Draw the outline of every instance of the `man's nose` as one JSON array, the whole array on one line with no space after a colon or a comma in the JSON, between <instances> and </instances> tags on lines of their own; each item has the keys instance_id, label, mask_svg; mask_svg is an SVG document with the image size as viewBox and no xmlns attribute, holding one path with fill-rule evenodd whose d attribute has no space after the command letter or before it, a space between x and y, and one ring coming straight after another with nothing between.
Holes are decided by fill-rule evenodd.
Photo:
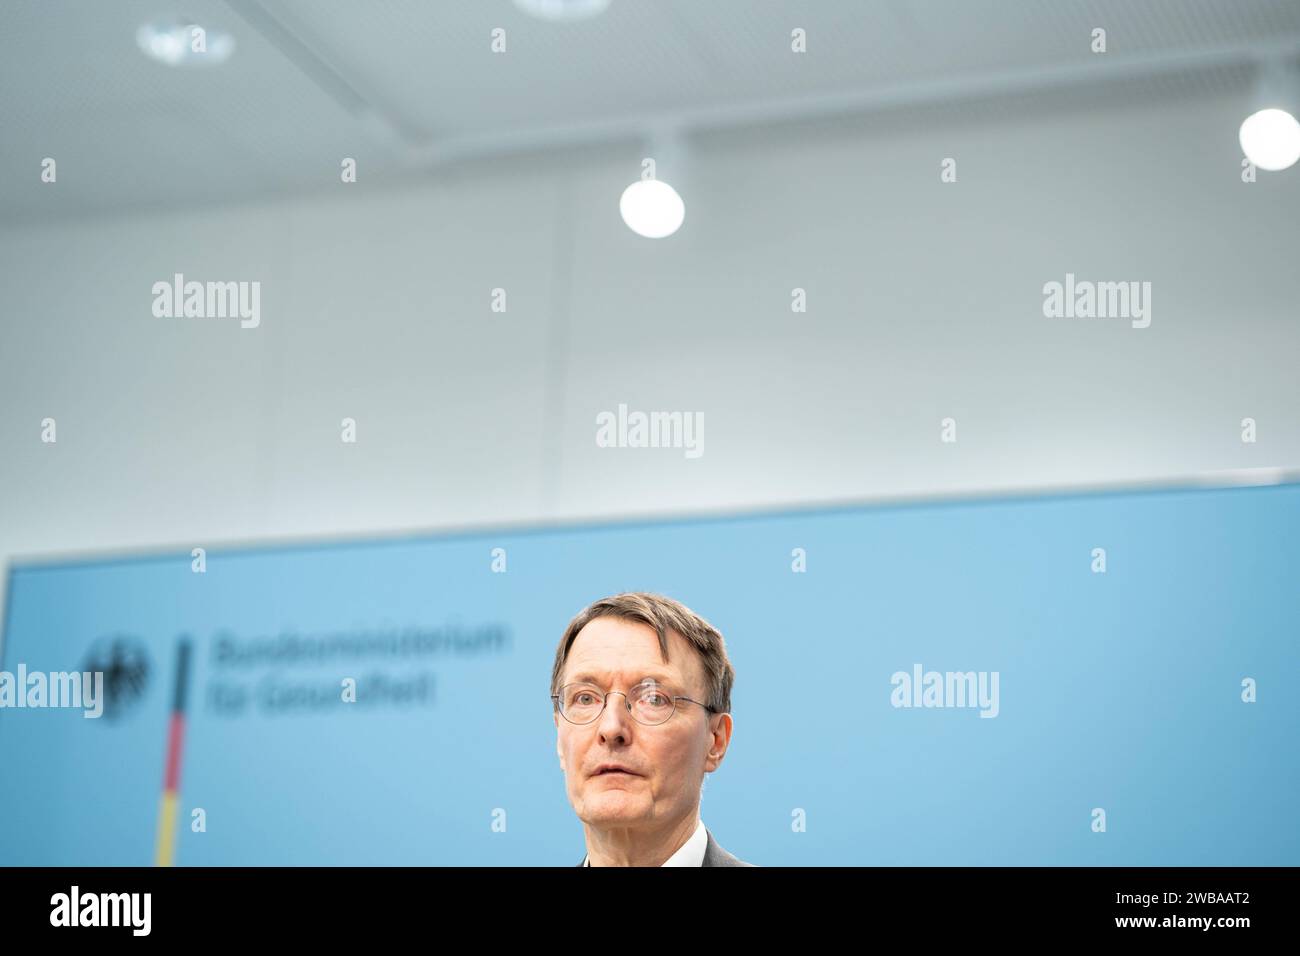
<instances>
[{"instance_id":1,"label":"man's nose","mask_svg":"<svg viewBox=\"0 0 1300 956\"><path fill-rule=\"evenodd\" d=\"M616 736L625 737L632 723L630 712L627 706L627 695L621 692L613 691L606 694L605 706L598 723L600 733L602 737Z\"/></svg>"}]
</instances>

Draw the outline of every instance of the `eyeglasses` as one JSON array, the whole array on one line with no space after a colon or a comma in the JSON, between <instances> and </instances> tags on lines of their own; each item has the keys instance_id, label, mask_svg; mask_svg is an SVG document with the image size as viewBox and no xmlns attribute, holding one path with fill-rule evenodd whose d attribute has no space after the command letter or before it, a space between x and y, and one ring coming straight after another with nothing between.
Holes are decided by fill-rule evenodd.
<instances>
[{"instance_id":1,"label":"eyeglasses","mask_svg":"<svg viewBox=\"0 0 1300 956\"><path fill-rule=\"evenodd\" d=\"M677 701L684 700L701 706L711 713L719 712L707 704L682 696L672 696L665 693L657 683L645 682L632 688L630 692L623 694L628 711L638 723L651 726L665 723L675 713ZM604 692L593 684L574 683L562 686L560 693L551 696L561 715L571 723L579 725L589 724L603 713L608 697L619 692L615 691Z\"/></svg>"}]
</instances>

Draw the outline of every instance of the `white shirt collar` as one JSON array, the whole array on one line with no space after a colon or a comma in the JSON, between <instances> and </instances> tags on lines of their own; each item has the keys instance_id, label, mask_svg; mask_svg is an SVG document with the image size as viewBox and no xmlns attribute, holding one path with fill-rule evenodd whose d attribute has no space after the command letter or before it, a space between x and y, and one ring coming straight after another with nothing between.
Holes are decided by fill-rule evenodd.
<instances>
[{"instance_id":1,"label":"white shirt collar","mask_svg":"<svg viewBox=\"0 0 1300 956\"><path fill-rule=\"evenodd\" d=\"M684 844L662 864L662 866L687 867L695 867L702 866L707 847L708 835L701 818L697 818L697 828ZM590 866L589 857L584 857L583 866Z\"/></svg>"}]
</instances>

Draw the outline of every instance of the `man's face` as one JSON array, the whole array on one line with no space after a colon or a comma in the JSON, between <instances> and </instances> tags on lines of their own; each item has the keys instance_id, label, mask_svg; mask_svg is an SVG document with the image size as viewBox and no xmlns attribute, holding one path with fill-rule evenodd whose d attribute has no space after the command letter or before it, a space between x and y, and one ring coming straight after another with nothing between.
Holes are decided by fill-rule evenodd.
<instances>
[{"instance_id":1,"label":"man's face","mask_svg":"<svg viewBox=\"0 0 1300 956\"><path fill-rule=\"evenodd\" d=\"M665 825L678 820L697 806L703 775L720 765L731 731L731 715L712 715L701 705L678 700L675 714L663 724L648 726L634 721L621 694L614 694L597 720L585 725L574 725L556 713L557 750L566 778L567 794L579 818L589 825L605 828ZM603 691L629 692L646 678L655 678L665 694L706 702L703 666L693 648L678 634L669 631L670 661L662 660L656 632L646 624L604 616L585 624L572 644L560 685L581 681L593 683ZM615 762L629 767L636 773L596 775L598 766Z\"/></svg>"}]
</instances>

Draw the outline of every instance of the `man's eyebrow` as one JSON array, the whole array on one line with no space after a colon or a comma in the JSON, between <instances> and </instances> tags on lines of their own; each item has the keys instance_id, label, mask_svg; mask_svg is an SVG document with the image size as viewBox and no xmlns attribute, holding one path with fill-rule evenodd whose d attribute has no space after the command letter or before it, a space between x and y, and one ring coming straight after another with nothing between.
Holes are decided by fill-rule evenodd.
<instances>
[{"instance_id":1,"label":"man's eyebrow","mask_svg":"<svg viewBox=\"0 0 1300 956\"><path fill-rule=\"evenodd\" d=\"M652 680L659 683L676 684L676 679L670 676L659 673L647 673L637 680L637 684L648 680ZM568 682L573 683L583 683L602 684L601 679L587 672L583 672L572 676L568 678Z\"/></svg>"}]
</instances>

